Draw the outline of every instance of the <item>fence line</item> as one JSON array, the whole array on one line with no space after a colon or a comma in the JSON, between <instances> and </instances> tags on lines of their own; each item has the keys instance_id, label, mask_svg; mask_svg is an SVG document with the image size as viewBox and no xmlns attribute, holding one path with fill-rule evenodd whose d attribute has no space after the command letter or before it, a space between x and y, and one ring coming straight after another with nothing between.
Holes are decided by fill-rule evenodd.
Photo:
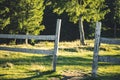
<instances>
[{"instance_id":1,"label":"fence line","mask_svg":"<svg viewBox=\"0 0 120 80\"><path fill-rule=\"evenodd\" d=\"M40 36L34 35L23 35L17 34L19 35L11 34L0 34L0 38L7 38L20 39L30 39L43 40L55 40L55 35L38 35Z\"/></svg>"},{"instance_id":2,"label":"fence line","mask_svg":"<svg viewBox=\"0 0 120 80\"><path fill-rule=\"evenodd\" d=\"M120 45L120 40L118 39L105 38L101 37L100 40L101 43L112 44Z\"/></svg>"},{"instance_id":3,"label":"fence line","mask_svg":"<svg viewBox=\"0 0 120 80\"><path fill-rule=\"evenodd\" d=\"M108 62L116 64L120 64L120 59L118 58L113 57L109 56L98 56L98 61L101 62Z\"/></svg>"},{"instance_id":4,"label":"fence line","mask_svg":"<svg viewBox=\"0 0 120 80\"><path fill-rule=\"evenodd\" d=\"M54 49L52 50L47 50L33 49L18 48L3 47L0 47L0 50L15 51L20 52L35 53L40 54L44 54L53 55L52 68L53 71L56 71L57 58L58 48L60 35L61 21L61 19L57 19L56 28L56 34L54 35L38 35L40 36L32 35L22 35L18 34L20 35L10 34L0 34L0 38L6 38L21 39L28 39L43 40L53 40L54 42Z\"/></svg>"},{"instance_id":5,"label":"fence line","mask_svg":"<svg viewBox=\"0 0 120 80\"><path fill-rule=\"evenodd\" d=\"M101 22L97 22L96 25L95 36L94 49L93 59L92 70L92 77L97 77L97 71L98 65L98 61L103 62L110 62L120 64L120 59L119 58L115 58L108 56L99 56L99 51L100 43L111 44L118 44L119 45L120 44L120 40L118 39L113 39L100 37L101 33Z\"/></svg>"},{"instance_id":6,"label":"fence line","mask_svg":"<svg viewBox=\"0 0 120 80\"><path fill-rule=\"evenodd\" d=\"M35 54L33 53L38 54L42 54L53 55L53 52L55 51L51 50L44 50L40 49L42 50L38 49L34 49L22 48L17 48L5 47L0 47L0 50L12 51L19 52L30 53Z\"/></svg>"},{"instance_id":7,"label":"fence line","mask_svg":"<svg viewBox=\"0 0 120 80\"><path fill-rule=\"evenodd\" d=\"M92 70L92 76L94 77L98 76L95 74L97 74L98 60L99 47L100 43L99 45L100 40L100 36L101 30L100 32L101 27L101 23L99 22L97 22L96 25L95 36L94 49L93 59Z\"/></svg>"},{"instance_id":8,"label":"fence line","mask_svg":"<svg viewBox=\"0 0 120 80\"><path fill-rule=\"evenodd\" d=\"M53 66L53 71L56 71L57 58L58 51L59 45L58 47L59 43L60 33L61 24L61 20L59 18L56 25L57 26L56 29L55 42L54 49L53 60L53 64L52 62Z\"/></svg>"}]
</instances>

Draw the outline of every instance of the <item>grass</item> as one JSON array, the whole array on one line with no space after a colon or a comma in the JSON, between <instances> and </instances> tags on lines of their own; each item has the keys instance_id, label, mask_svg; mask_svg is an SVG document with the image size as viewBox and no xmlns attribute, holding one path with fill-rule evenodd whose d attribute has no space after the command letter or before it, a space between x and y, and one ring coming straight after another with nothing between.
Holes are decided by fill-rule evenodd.
<instances>
[{"instance_id":1,"label":"grass","mask_svg":"<svg viewBox=\"0 0 120 80\"><path fill-rule=\"evenodd\" d=\"M66 42L60 42L59 46L59 50L57 64L57 70L56 72L52 72L52 56L40 54L31 54L27 53L17 52L8 51L0 50L0 80L65 80L69 79L74 80L113 80L120 80L120 65L109 63L107 63L99 62L98 74L98 78L97 79L93 79L91 76L93 50L94 43L93 45L93 40L87 40L87 45L85 46L80 45L79 42L80 41ZM100 55L108 55L120 58L120 47L119 45L115 45L101 44L100 51ZM46 42L41 42L33 46L29 45L6 45L4 44L0 45L0 46L16 48L26 48L28 47L32 49L49 49L53 48L54 45L53 42L49 42L45 41Z\"/></svg>"}]
</instances>

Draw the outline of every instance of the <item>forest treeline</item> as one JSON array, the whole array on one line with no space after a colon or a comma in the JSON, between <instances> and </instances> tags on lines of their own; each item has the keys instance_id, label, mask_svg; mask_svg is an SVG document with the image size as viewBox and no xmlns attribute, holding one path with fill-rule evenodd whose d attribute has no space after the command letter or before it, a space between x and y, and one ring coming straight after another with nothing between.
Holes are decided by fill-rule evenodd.
<instances>
[{"instance_id":1,"label":"forest treeline","mask_svg":"<svg viewBox=\"0 0 120 80\"><path fill-rule=\"evenodd\" d=\"M2 33L9 34L26 34L26 35L30 34L34 35L47 34L55 34L56 23L56 19L61 18L62 20L61 36L61 40L72 40L85 37L86 39L94 38L94 36L95 22L100 21L102 22L102 34L103 36L112 37L120 37L120 0L0 0L0 34L4 34ZM86 34L80 35L83 34L79 32L83 32ZM83 31L79 31L82 30L82 26L83 27Z\"/></svg>"}]
</instances>

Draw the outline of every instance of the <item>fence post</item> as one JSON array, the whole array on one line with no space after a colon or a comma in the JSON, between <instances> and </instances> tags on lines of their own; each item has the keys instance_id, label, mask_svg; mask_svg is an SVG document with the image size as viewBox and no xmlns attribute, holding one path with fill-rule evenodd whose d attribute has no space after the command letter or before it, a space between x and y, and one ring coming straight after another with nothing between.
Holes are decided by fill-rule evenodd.
<instances>
[{"instance_id":1,"label":"fence post","mask_svg":"<svg viewBox=\"0 0 120 80\"><path fill-rule=\"evenodd\" d=\"M60 35L61 22L61 19L57 19L56 30L56 32L55 39L56 37L54 47L53 62L52 64L53 66L53 71L56 71L57 58L58 48Z\"/></svg>"},{"instance_id":2,"label":"fence post","mask_svg":"<svg viewBox=\"0 0 120 80\"><path fill-rule=\"evenodd\" d=\"M97 73L98 61L99 47L100 43L100 39L101 27L101 22L97 22L96 25L95 36L94 49L93 58L92 71L92 77L97 77Z\"/></svg>"}]
</instances>

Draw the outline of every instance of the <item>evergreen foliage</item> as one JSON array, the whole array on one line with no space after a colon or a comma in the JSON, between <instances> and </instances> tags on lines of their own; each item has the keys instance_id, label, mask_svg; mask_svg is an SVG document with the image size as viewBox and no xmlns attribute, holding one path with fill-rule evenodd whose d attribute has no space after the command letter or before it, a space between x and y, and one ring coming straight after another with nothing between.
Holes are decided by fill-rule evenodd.
<instances>
[{"instance_id":1,"label":"evergreen foliage","mask_svg":"<svg viewBox=\"0 0 120 80\"><path fill-rule=\"evenodd\" d=\"M51 4L53 5L54 9L53 11L58 14L62 14L64 12L68 13L69 17L70 17L70 21L75 22L73 23L77 23L79 19L80 16L82 16L83 20L85 20L89 22L92 21L96 22L97 21L101 21L99 20L104 19L104 17L109 11L107 8L107 7L104 2L106 1L104 0L69 0L71 1L63 0L56 0L58 1L54 0L50 0L52 1Z\"/></svg>"},{"instance_id":2,"label":"evergreen foliage","mask_svg":"<svg viewBox=\"0 0 120 80\"><path fill-rule=\"evenodd\" d=\"M20 33L26 34L27 33L35 35L38 35L42 29L43 30L45 28L44 25L42 25L43 16L45 7L43 3L44 3L44 0L1 0L0 3L0 29L1 29L8 32L9 33L13 34Z\"/></svg>"},{"instance_id":3,"label":"evergreen foliage","mask_svg":"<svg viewBox=\"0 0 120 80\"><path fill-rule=\"evenodd\" d=\"M9 14L10 11L8 7L9 6L5 6L7 5L5 1L6 0L0 0L0 30L4 30L2 29L10 23L10 19Z\"/></svg>"},{"instance_id":4,"label":"evergreen foliage","mask_svg":"<svg viewBox=\"0 0 120 80\"><path fill-rule=\"evenodd\" d=\"M55 24L54 23L56 19L57 18L61 17L66 21L63 21L63 25L64 24L62 29L63 33L62 34L67 36L64 36L64 40L71 40L74 38L69 36L71 34L65 34L67 33L71 33L72 36L77 36L77 40L79 38L78 29L79 28L72 29L72 31L70 25L71 26L75 26L79 23L79 27L83 27L82 23L83 25L88 27L84 27L85 31L85 34L86 38L94 38L94 30L95 24L93 24L97 21L102 21L103 27L104 29L103 34L108 37L114 37L112 36L119 37L120 27L119 28L120 22L120 0L0 0L0 33L20 34L29 34L36 35L40 34L40 31L44 30L45 27L46 26L48 30L45 30L47 32L44 32L45 34L54 33ZM69 30L66 30L66 27L70 27L70 28L71 29L67 28ZM72 21L70 22L68 22L68 18L69 16L69 21ZM77 23L77 24L73 24L71 22ZM45 8L48 11L44 11ZM108 13L109 11L110 8L110 13ZM69 39L68 38L68 37L71 37ZM49 16L47 15L48 13L49 15ZM51 12L53 11L54 13ZM53 14L56 13L58 14ZM43 18L44 15L44 20ZM44 14L45 12L45 16ZM64 28L64 32L63 30Z\"/></svg>"},{"instance_id":5,"label":"evergreen foliage","mask_svg":"<svg viewBox=\"0 0 120 80\"><path fill-rule=\"evenodd\" d=\"M114 7L115 5L115 13L114 18L116 23L120 24L120 0L115 0Z\"/></svg>"},{"instance_id":6,"label":"evergreen foliage","mask_svg":"<svg viewBox=\"0 0 120 80\"><path fill-rule=\"evenodd\" d=\"M102 20L106 14L107 13L110 11L108 10L106 5L105 4L105 0L69 0L71 1L67 0L69 1L65 0L56 0L58 1L54 0L51 0L51 4L53 8L53 12L58 13L56 14L61 14L65 12L68 14L70 21L74 22L75 23L79 22L79 26L80 38L80 43L81 41L82 45L85 45L85 41L84 41L85 39L84 34L83 23L86 19L87 22L94 22Z\"/></svg>"},{"instance_id":7,"label":"evergreen foliage","mask_svg":"<svg viewBox=\"0 0 120 80\"><path fill-rule=\"evenodd\" d=\"M19 27L20 27L23 33L32 34L36 35L39 34L40 31L44 29L44 26L40 24L42 24L43 14L43 12L45 8L45 6L43 6L43 4L44 0L21 0L20 5L21 9L18 16L19 16L18 23L19 23Z\"/></svg>"}]
</instances>

